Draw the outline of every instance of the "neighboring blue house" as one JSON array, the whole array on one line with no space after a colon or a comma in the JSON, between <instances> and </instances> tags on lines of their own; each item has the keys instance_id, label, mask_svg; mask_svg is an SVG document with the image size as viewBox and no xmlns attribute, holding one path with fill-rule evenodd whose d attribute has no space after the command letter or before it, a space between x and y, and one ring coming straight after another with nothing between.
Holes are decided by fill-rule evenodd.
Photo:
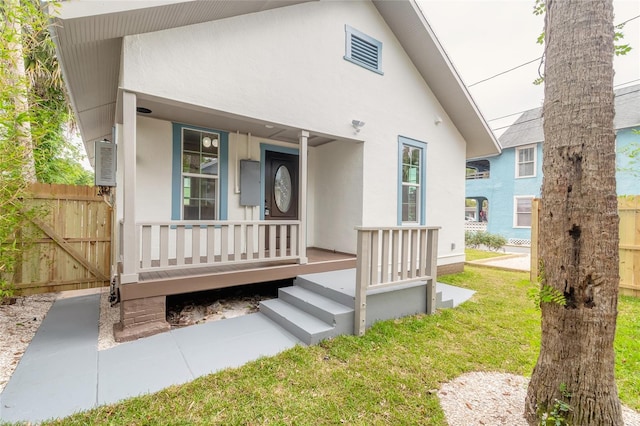
<instances>
[{"instance_id":1,"label":"neighboring blue house","mask_svg":"<svg viewBox=\"0 0 640 426\"><path fill-rule=\"evenodd\" d=\"M466 207L467 229L475 230L480 229L506 237L510 244L528 245L530 241L531 211L531 200L535 197L539 197L542 181L542 145L543 139L542 108L537 108L523 113L520 117L499 139L503 152L496 156L467 160L466 199L476 200L476 207ZM633 159L629 152L640 147L640 104L640 84L615 91L615 106L616 114L614 123L617 134L617 191L619 195L640 195L640 158Z\"/></svg>"}]
</instances>

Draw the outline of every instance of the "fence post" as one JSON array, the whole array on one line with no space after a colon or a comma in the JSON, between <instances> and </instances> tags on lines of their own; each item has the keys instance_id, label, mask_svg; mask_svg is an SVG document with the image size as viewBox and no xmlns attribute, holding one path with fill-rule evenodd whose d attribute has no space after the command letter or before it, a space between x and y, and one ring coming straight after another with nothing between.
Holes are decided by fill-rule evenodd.
<instances>
[{"instance_id":1,"label":"fence post","mask_svg":"<svg viewBox=\"0 0 640 426\"><path fill-rule=\"evenodd\" d=\"M370 243L371 245L370 231L357 230L357 249L356 272L356 285L354 309L354 334L360 336L365 333L366 325L366 297L370 276L371 263L370 258Z\"/></svg>"}]
</instances>

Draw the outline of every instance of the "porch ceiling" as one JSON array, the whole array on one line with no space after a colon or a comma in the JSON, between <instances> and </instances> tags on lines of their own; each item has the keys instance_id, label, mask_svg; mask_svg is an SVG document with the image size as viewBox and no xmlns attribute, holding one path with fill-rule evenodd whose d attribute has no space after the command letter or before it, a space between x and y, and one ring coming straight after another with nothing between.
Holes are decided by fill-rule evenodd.
<instances>
[{"instance_id":1,"label":"porch ceiling","mask_svg":"<svg viewBox=\"0 0 640 426\"><path fill-rule=\"evenodd\" d=\"M290 127L280 124L258 120L253 118L205 108L192 105L145 95L137 95L137 105L151 110L150 114L137 114L141 116L145 116L170 121L190 124L203 127L232 132L239 132L245 134L250 134L255 137L276 140L291 143L298 143L300 129ZM308 141L308 146L318 146L339 140L335 137L311 131ZM347 141L356 141L355 139L351 140L340 139ZM121 122L121 116L118 121Z\"/></svg>"}]
</instances>

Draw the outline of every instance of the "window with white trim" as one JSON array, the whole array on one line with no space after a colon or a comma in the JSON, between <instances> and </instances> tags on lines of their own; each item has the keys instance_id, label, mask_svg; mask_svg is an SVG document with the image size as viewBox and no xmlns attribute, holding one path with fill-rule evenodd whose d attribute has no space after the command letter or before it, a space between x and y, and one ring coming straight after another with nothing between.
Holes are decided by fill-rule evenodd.
<instances>
[{"instance_id":1,"label":"window with white trim","mask_svg":"<svg viewBox=\"0 0 640 426\"><path fill-rule=\"evenodd\" d=\"M219 193L219 151L220 135L217 133L202 131L185 127L181 130L182 148L182 220L217 220Z\"/></svg>"},{"instance_id":2,"label":"window with white trim","mask_svg":"<svg viewBox=\"0 0 640 426\"><path fill-rule=\"evenodd\" d=\"M344 59L379 74L383 74L381 67L381 63L382 43L375 39L345 24L346 41L345 54Z\"/></svg>"},{"instance_id":3,"label":"window with white trim","mask_svg":"<svg viewBox=\"0 0 640 426\"><path fill-rule=\"evenodd\" d=\"M531 145L529 146L516 148L515 156L516 158L516 178L535 177L536 175L536 145Z\"/></svg>"},{"instance_id":4,"label":"window with white trim","mask_svg":"<svg viewBox=\"0 0 640 426\"><path fill-rule=\"evenodd\" d=\"M524 196L520 197L514 197L514 227L519 228L530 228L532 220L532 202L533 196Z\"/></svg>"}]
</instances>

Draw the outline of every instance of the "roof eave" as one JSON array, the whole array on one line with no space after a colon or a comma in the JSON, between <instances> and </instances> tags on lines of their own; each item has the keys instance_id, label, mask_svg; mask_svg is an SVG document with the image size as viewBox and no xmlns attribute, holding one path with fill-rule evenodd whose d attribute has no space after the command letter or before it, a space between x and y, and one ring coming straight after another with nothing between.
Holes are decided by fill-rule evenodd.
<instances>
[{"instance_id":1,"label":"roof eave","mask_svg":"<svg viewBox=\"0 0 640 426\"><path fill-rule=\"evenodd\" d=\"M417 4L414 0L397 1L373 0L375 6L410 57L419 72L467 143L467 158L473 158L500 153L500 146L447 55ZM100 53L103 63L119 63L120 59L117 43L123 36L136 32L155 31L166 28L150 27L146 29L122 27L108 26L110 17L126 14L139 14L154 9L181 7L181 3L201 8L214 3L182 0L168 0L167 1L119 2L63 2L51 22L51 28L73 108L78 118L78 124L85 143L110 135L111 126L102 125L99 131L93 131L93 126L83 122L82 114L91 114L91 119L101 116L106 123L108 114L113 119L117 97L118 85L117 79L109 82L108 96L95 105L114 105L110 113L101 110L83 111L79 110L78 95L85 92L84 88L93 86L86 81L78 83L67 64L77 63L80 59L73 43L79 43L76 37L88 37L81 42L93 41L97 49L105 47ZM312 0L268 0L262 1L227 3L242 5L259 11ZM200 13L189 15L193 21L180 21L171 25L176 26L188 25L217 18ZM74 25L80 25L88 20L102 25L92 25L91 33L74 32ZM60 47L61 39L72 46ZM97 81L104 78L97 75L91 75ZM113 56L109 60L107 54Z\"/></svg>"},{"instance_id":2,"label":"roof eave","mask_svg":"<svg viewBox=\"0 0 640 426\"><path fill-rule=\"evenodd\" d=\"M482 115L455 68L415 0L400 1L373 0L374 4L412 60L417 69L467 143L467 158L474 158L486 156L500 153L501 149L493 133Z\"/></svg>"}]
</instances>

